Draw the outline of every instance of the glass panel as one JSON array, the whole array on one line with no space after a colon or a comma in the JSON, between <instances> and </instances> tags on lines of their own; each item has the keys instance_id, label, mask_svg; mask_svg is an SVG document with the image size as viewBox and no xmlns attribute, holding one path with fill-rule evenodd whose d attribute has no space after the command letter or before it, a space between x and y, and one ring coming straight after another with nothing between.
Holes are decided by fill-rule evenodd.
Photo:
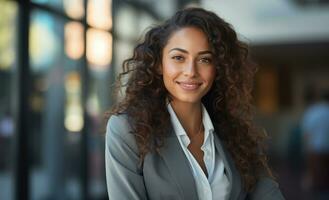
<instances>
[{"instance_id":1,"label":"glass panel","mask_svg":"<svg viewBox=\"0 0 329 200\"><path fill-rule=\"evenodd\" d=\"M105 147L104 134L105 134L104 117L103 115L104 111L108 109L110 103L108 99L110 90L109 89L110 73L93 73L89 81L89 87L90 89L87 101L87 110L89 118L89 133L88 144L89 156L88 160L89 166L89 191L92 199L108 199L105 181L105 172L104 167L105 159L104 151Z\"/></svg>"},{"instance_id":2,"label":"glass panel","mask_svg":"<svg viewBox=\"0 0 329 200\"><path fill-rule=\"evenodd\" d=\"M84 9L83 0L63 0L63 3L64 9L68 16L69 16L76 19L81 19L84 15Z\"/></svg>"},{"instance_id":3,"label":"glass panel","mask_svg":"<svg viewBox=\"0 0 329 200\"><path fill-rule=\"evenodd\" d=\"M88 61L92 64L90 66L92 70L101 71L102 71L107 68L110 63L112 59L112 36L110 33L92 28L87 30L87 57Z\"/></svg>"},{"instance_id":4,"label":"glass panel","mask_svg":"<svg viewBox=\"0 0 329 200\"><path fill-rule=\"evenodd\" d=\"M58 10L62 10L64 12L69 16L75 19L79 19L83 18L84 14L84 7L83 0L30 0L35 3L40 4L51 7Z\"/></svg>"},{"instance_id":5,"label":"glass panel","mask_svg":"<svg viewBox=\"0 0 329 200\"><path fill-rule=\"evenodd\" d=\"M69 35L66 30L72 27L78 28L77 33L71 33L80 37L83 28L81 25L61 20L45 12L39 11L33 11L31 14L30 37L30 57L32 77L31 104L31 125L32 129L29 143L32 149L31 176L31 193L32 199L81 199L81 162L81 129L83 125L82 115L81 94L81 80L79 72L83 64L81 57L83 53L83 49L72 50L72 46L75 48L83 46L81 37L71 44L68 40Z\"/></svg>"},{"instance_id":6,"label":"glass panel","mask_svg":"<svg viewBox=\"0 0 329 200\"><path fill-rule=\"evenodd\" d=\"M57 9L62 9L63 5L62 7L62 0L31 0L31 2L32 2L45 5L56 8Z\"/></svg>"},{"instance_id":7,"label":"glass panel","mask_svg":"<svg viewBox=\"0 0 329 200\"><path fill-rule=\"evenodd\" d=\"M115 71L117 74L121 72L122 70L122 64L124 60L129 58L132 56L134 47L135 44L133 42L122 40L117 39L115 43L115 56L114 61L115 61L114 65Z\"/></svg>"},{"instance_id":8,"label":"glass panel","mask_svg":"<svg viewBox=\"0 0 329 200\"><path fill-rule=\"evenodd\" d=\"M65 84L65 89L67 96L66 96L65 117L65 128L69 131L73 133L75 132L78 133L82 130L84 123L83 115L83 111L81 103L81 79L80 75L76 72L72 71L66 75Z\"/></svg>"},{"instance_id":9,"label":"glass panel","mask_svg":"<svg viewBox=\"0 0 329 200\"><path fill-rule=\"evenodd\" d=\"M67 22L65 26L65 51L68 57L72 59L79 59L83 56L84 50L84 29L82 24L77 22Z\"/></svg>"},{"instance_id":10,"label":"glass panel","mask_svg":"<svg viewBox=\"0 0 329 200\"><path fill-rule=\"evenodd\" d=\"M118 37L123 39L134 40L139 37L136 33L136 30L138 30L138 11L132 7L130 6L121 6L118 10L116 16L114 16L117 23L114 24L115 26L114 30L118 36Z\"/></svg>"},{"instance_id":11,"label":"glass panel","mask_svg":"<svg viewBox=\"0 0 329 200\"><path fill-rule=\"evenodd\" d=\"M1 15L0 22L0 70L6 71L11 69L14 63L15 57L15 53L14 49L16 41L15 38L16 28L15 23L16 25L17 6L15 2L0 1L0 11Z\"/></svg>"},{"instance_id":12,"label":"glass panel","mask_svg":"<svg viewBox=\"0 0 329 200\"><path fill-rule=\"evenodd\" d=\"M145 12L140 12L142 13L139 13L138 33L136 33L137 37L139 37L143 35L143 33L145 33L147 29L153 25L157 24L157 21L153 18L149 14Z\"/></svg>"},{"instance_id":13,"label":"glass panel","mask_svg":"<svg viewBox=\"0 0 329 200\"><path fill-rule=\"evenodd\" d=\"M98 28L108 30L112 28L112 15L111 11L112 1L110 0L89 0L87 6L87 23L92 26L96 28Z\"/></svg>"},{"instance_id":14,"label":"glass panel","mask_svg":"<svg viewBox=\"0 0 329 200\"><path fill-rule=\"evenodd\" d=\"M0 20L0 189L0 199L13 199L13 170L14 168L13 151L15 130L15 114L17 110L17 107L15 99L17 96L17 78L16 73L17 73L15 64L17 59L16 54L16 38L17 28L16 24L17 16L17 3L10 1L0 1L0 11L1 15Z\"/></svg>"}]
</instances>

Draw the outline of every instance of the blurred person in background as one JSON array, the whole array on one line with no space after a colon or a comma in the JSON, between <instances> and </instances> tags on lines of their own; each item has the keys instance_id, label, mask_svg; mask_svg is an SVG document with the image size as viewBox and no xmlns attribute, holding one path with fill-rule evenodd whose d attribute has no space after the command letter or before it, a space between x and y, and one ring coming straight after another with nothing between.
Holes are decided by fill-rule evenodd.
<instances>
[{"instance_id":1,"label":"blurred person in background","mask_svg":"<svg viewBox=\"0 0 329 200\"><path fill-rule=\"evenodd\" d=\"M4 116L0 116L0 170L9 168L10 167L5 165L8 165L10 157L9 155L12 138L12 137L14 133L14 122L13 118L8 110L6 110L3 115Z\"/></svg>"},{"instance_id":2,"label":"blurred person in background","mask_svg":"<svg viewBox=\"0 0 329 200\"><path fill-rule=\"evenodd\" d=\"M319 101L313 104L306 110L302 121L303 139L304 147L306 155L306 170L304 180L304 187L312 192L312 195L314 195L314 199L329 199L329 90L326 90L322 95Z\"/></svg>"},{"instance_id":3,"label":"blurred person in background","mask_svg":"<svg viewBox=\"0 0 329 200\"><path fill-rule=\"evenodd\" d=\"M291 171L291 173L295 173L299 178L303 172L304 168L304 157L303 138L302 121L303 116L301 116L293 126L289 132L287 160L289 167L294 171ZM318 101L319 96L317 87L312 84L305 87L303 96L305 107L309 107Z\"/></svg>"},{"instance_id":4,"label":"blurred person in background","mask_svg":"<svg viewBox=\"0 0 329 200\"><path fill-rule=\"evenodd\" d=\"M177 12L173 17L162 24L154 27L147 32L144 41L137 45L132 57L123 62L123 70L118 79L119 86L126 87L124 98L111 109L107 126L105 154L108 195L110 199L200 199L204 200L221 199L264 199L269 200L284 199L268 165L263 144L266 137L252 122L251 103L251 95L255 66L249 62L247 45L238 40L236 33L229 24L215 14L200 8L189 8ZM121 82L127 80L126 84Z\"/></svg>"}]
</instances>

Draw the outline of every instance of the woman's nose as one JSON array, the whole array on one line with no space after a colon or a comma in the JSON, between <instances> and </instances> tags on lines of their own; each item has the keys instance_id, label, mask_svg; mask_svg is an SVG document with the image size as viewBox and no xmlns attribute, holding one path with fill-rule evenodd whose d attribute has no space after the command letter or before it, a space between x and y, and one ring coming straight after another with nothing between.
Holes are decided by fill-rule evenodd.
<instances>
[{"instance_id":1,"label":"woman's nose","mask_svg":"<svg viewBox=\"0 0 329 200\"><path fill-rule=\"evenodd\" d=\"M197 72L196 65L194 61L191 61L187 63L186 64L184 68L184 72L183 72L185 76L193 77L195 76Z\"/></svg>"}]
</instances>

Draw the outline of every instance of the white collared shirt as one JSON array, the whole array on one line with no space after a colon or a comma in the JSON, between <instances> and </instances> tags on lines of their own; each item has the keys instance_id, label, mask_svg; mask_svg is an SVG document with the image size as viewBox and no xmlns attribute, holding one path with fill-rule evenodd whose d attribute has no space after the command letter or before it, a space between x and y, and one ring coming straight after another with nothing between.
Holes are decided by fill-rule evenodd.
<instances>
[{"instance_id":1,"label":"white collared shirt","mask_svg":"<svg viewBox=\"0 0 329 200\"><path fill-rule=\"evenodd\" d=\"M201 149L204 153L204 158L203 158L208 174L208 179L207 177L198 163L192 154L187 148L190 143L190 140L175 113L169 102L167 107L170 114L171 122L173 126L175 132L181 146L189 162L191 167L196 185L199 200L223 200L228 199L228 194L229 182L227 177L224 171L224 164L218 153L215 149L214 138L214 128L210 118L207 111L202 104L202 120L204 127L204 141Z\"/></svg>"}]
</instances>

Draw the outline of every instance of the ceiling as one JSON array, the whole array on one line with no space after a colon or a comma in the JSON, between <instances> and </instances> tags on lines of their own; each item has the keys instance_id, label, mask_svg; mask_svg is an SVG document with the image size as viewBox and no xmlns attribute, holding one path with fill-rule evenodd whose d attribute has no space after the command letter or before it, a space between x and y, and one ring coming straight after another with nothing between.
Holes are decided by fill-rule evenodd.
<instances>
[{"instance_id":1,"label":"ceiling","mask_svg":"<svg viewBox=\"0 0 329 200\"><path fill-rule=\"evenodd\" d=\"M269 44L282 44L329 41L329 5L326 1L304 0L305 4L300 0L247 0L201 0L200 3L202 7L213 11L230 23L231 23L239 35L240 39L244 40L256 45Z\"/></svg>"}]
</instances>

